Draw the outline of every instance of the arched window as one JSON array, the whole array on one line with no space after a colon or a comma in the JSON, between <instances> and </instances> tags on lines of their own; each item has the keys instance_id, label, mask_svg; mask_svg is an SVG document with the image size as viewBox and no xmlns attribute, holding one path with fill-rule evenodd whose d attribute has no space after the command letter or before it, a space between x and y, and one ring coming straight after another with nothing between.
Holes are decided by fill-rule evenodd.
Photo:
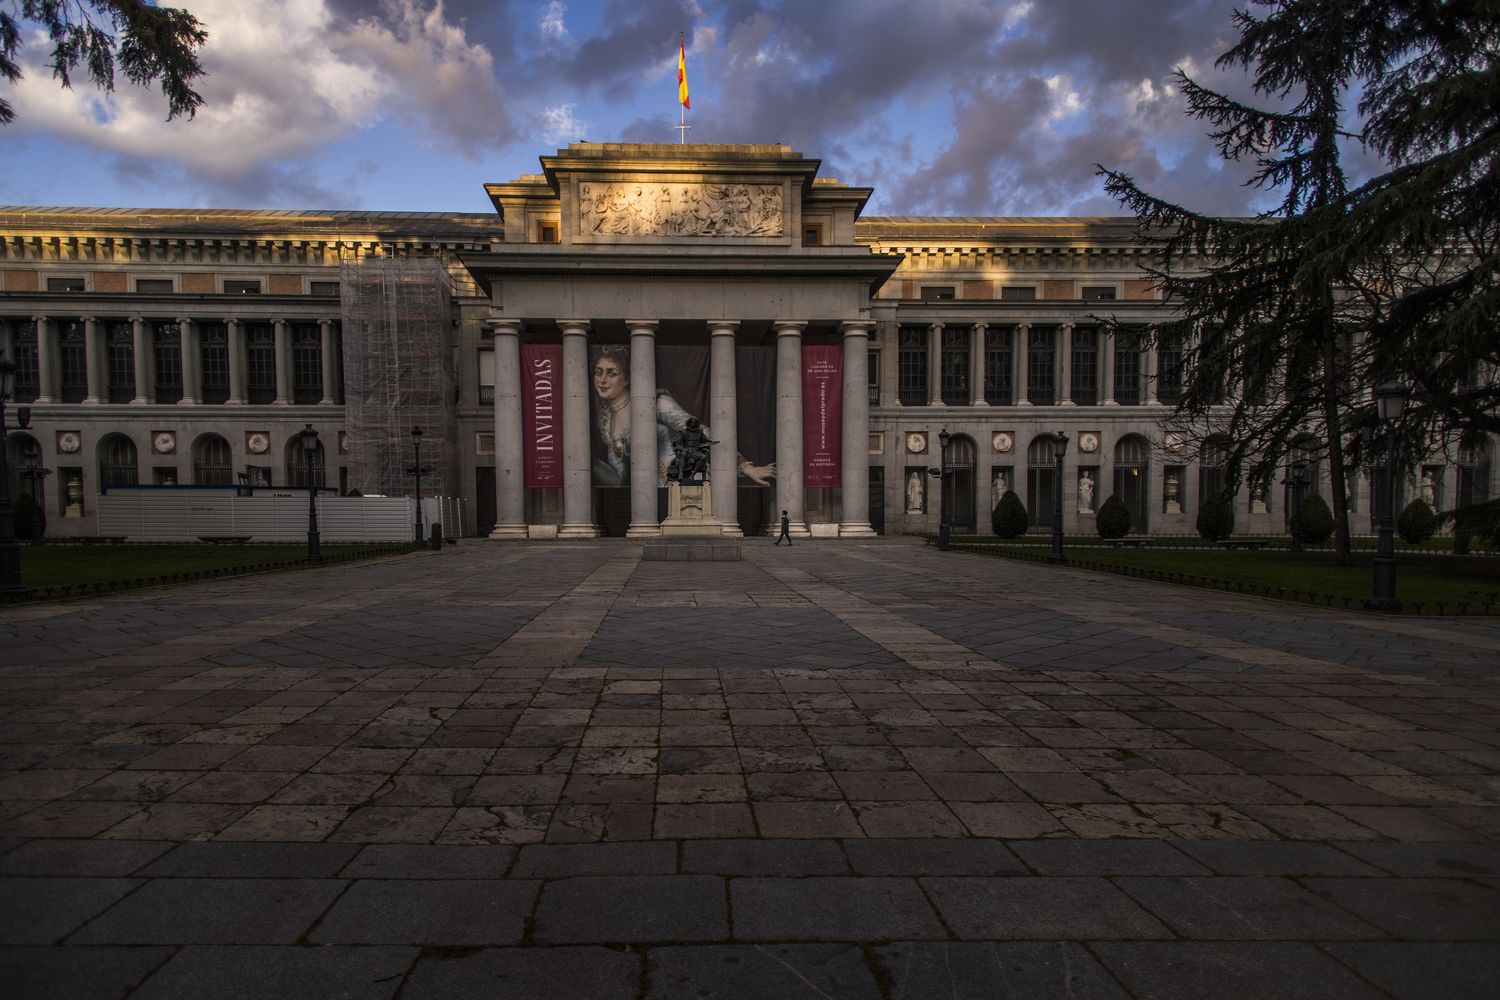
<instances>
[{"instance_id":1,"label":"arched window","mask_svg":"<svg viewBox=\"0 0 1500 1000\"><path fill-rule=\"evenodd\" d=\"M10 497L18 497L25 492L41 503L40 480L36 473L28 474L28 470L40 466L40 447L36 439L25 432L14 431L5 439L9 493Z\"/></svg>"},{"instance_id":2,"label":"arched window","mask_svg":"<svg viewBox=\"0 0 1500 1000\"><path fill-rule=\"evenodd\" d=\"M950 474L944 479L943 486L946 492L944 499L953 531L960 533L973 533L977 530L975 469L977 450L973 439L964 435L955 435L949 440L946 463Z\"/></svg>"},{"instance_id":3,"label":"arched window","mask_svg":"<svg viewBox=\"0 0 1500 1000\"><path fill-rule=\"evenodd\" d=\"M286 482L288 486L306 488L308 484L307 453L304 449L301 434L293 434L287 443L285 451L286 471ZM320 487L324 486L324 452L321 440L312 449L313 469L313 486Z\"/></svg>"},{"instance_id":4,"label":"arched window","mask_svg":"<svg viewBox=\"0 0 1500 1000\"><path fill-rule=\"evenodd\" d=\"M133 485L138 483L137 449L133 441L123 434L113 433L105 436L99 443L97 450L99 465L99 481L102 489L112 485Z\"/></svg>"},{"instance_id":5,"label":"arched window","mask_svg":"<svg viewBox=\"0 0 1500 1000\"><path fill-rule=\"evenodd\" d=\"M1030 517L1030 524L1034 527L1050 528L1053 523L1054 508L1056 504L1057 477L1056 462L1056 440L1049 432L1035 437L1028 448L1028 477L1027 504Z\"/></svg>"},{"instance_id":6,"label":"arched window","mask_svg":"<svg viewBox=\"0 0 1500 1000\"><path fill-rule=\"evenodd\" d=\"M1230 447L1229 439L1220 435L1212 435L1204 441L1199 454L1199 507L1201 511L1204 501L1211 497L1224 496L1228 485L1226 468Z\"/></svg>"},{"instance_id":7,"label":"arched window","mask_svg":"<svg viewBox=\"0 0 1500 1000\"><path fill-rule=\"evenodd\" d=\"M1457 492L1458 506L1462 507L1486 502L1489 498L1490 465L1488 449L1485 440L1472 438L1461 445L1458 457L1457 480Z\"/></svg>"},{"instance_id":8,"label":"arched window","mask_svg":"<svg viewBox=\"0 0 1500 1000\"><path fill-rule=\"evenodd\" d=\"M229 442L218 434L208 433L197 438L192 446L193 482L199 485L232 485L235 481L232 452Z\"/></svg>"},{"instance_id":9,"label":"arched window","mask_svg":"<svg viewBox=\"0 0 1500 1000\"><path fill-rule=\"evenodd\" d=\"M1113 492L1125 505L1130 514L1132 532L1148 532L1150 444L1140 435L1125 435L1117 441L1114 452Z\"/></svg>"}]
</instances>

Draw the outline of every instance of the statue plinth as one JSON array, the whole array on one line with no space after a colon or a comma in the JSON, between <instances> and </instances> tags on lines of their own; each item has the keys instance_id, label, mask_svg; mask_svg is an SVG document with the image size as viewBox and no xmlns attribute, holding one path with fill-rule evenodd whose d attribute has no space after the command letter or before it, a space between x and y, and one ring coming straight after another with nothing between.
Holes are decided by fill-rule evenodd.
<instances>
[{"instance_id":1,"label":"statue plinth","mask_svg":"<svg viewBox=\"0 0 1500 1000\"><path fill-rule=\"evenodd\" d=\"M668 515L661 525L661 534L666 537L709 536L723 536L723 522L713 516L713 509L711 484L705 481L668 481Z\"/></svg>"}]
</instances>

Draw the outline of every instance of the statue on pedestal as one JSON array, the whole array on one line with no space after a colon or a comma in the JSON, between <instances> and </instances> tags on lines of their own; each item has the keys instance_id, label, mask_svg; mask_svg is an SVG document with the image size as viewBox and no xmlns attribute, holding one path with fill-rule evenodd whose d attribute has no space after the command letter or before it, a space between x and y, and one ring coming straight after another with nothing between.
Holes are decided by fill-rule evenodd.
<instances>
[{"instance_id":1,"label":"statue on pedestal","mask_svg":"<svg viewBox=\"0 0 1500 1000\"><path fill-rule=\"evenodd\" d=\"M1078 511L1083 514L1092 513L1092 507L1095 485L1090 472L1086 470L1082 473L1078 486Z\"/></svg>"},{"instance_id":2,"label":"statue on pedestal","mask_svg":"<svg viewBox=\"0 0 1500 1000\"><path fill-rule=\"evenodd\" d=\"M1436 488L1435 478L1431 469L1424 469L1421 474L1420 483L1420 491L1422 500L1431 508L1436 509L1436 502L1435 498Z\"/></svg>"},{"instance_id":3,"label":"statue on pedestal","mask_svg":"<svg viewBox=\"0 0 1500 1000\"><path fill-rule=\"evenodd\" d=\"M997 472L992 482L991 495L991 506L992 512L997 508L1000 501L1007 491L1007 484L1005 472Z\"/></svg>"},{"instance_id":4,"label":"statue on pedestal","mask_svg":"<svg viewBox=\"0 0 1500 1000\"><path fill-rule=\"evenodd\" d=\"M906 512L910 514L917 514L922 513L923 503L923 483L920 472L914 470L909 475L906 487Z\"/></svg>"},{"instance_id":5,"label":"statue on pedestal","mask_svg":"<svg viewBox=\"0 0 1500 1000\"><path fill-rule=\"evenodd\" d=\"M668 467L667 476L669 481L681 482L702 481L709 465L709 446L717 442L711 441L702 430L700 421L695 417L689 417L674 444L674 457Z\"/></svg>"}]
</instances>

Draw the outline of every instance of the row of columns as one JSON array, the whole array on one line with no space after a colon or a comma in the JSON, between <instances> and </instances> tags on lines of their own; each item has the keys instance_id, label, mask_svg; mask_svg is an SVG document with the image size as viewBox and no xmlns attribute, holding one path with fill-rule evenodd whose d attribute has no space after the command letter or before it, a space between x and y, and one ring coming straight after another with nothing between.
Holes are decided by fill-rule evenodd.
<instances>
[{"instance_id":1,"label":"row of columns","mask_svg":"<svg viewBox=\"0 0 1500 1000\"><path fill-rule=\"evenodd\" d=\"M1055 330L1054 353L1055 405L1067 406L1077 405L1071 397L1072 345L1075 324L1071 322L1050 324ZM1011 348L1011 368L1014 406L1031 406L1028 381L1029 341L1033 323L1021 323L1010 326ZM969 331L970 406L989 406L985 396L985 346L988 323L965 324ZM1109 330L1099 330L1097 348L1100 406L1119 406L1115 396L1115 334ZM942 406L942 336L946 325L941 322L930 323L927 345L928 357L928 406ZM1156 365L1155 350L1143 350L1144 404L1158 405L1155 379Z\"/></svg>"},{"instance_id":2,"label":"row of columns","mask_svg":"<svg viewBox=\"0 0 1500 1000\"><path fill-rule=\"evenodd\" d=\"M563 517L559 538L596 537L592 505L592 463L587 320L559 319L563 349ZM497 522L491 538L526 538L520 347L523 325L514 320L489 320L494 341ZM630 357L630 520L626 537L645 538L661 534L658 512L656 334L660 323L654 320L627 320ZM869 538L868 480L868 341L873 322L849 321L840 325L843 338L842 512L839 535ZM807 536L803 480L802 336L806 321L774 321L777 352L775 397L776 511L787 510L793 535ZM707 322L710 345L709 425L715 439L709 455L714 517L723 523L725 534L738 535L738 460L735 349L739 321L717 320Z\"/></svg>"},{"instance_id":3,"label":"row of columns","mask_svg":"<svg viewBox=\"0 0 1500 1000\"><path fill-rule=\"evenodd\" d=\"M56 322L46 315L31 316L36 329L39 391L36 404L57 403L60 393L57 347L58 337ZM100 404L107 400L107 369L104 345L104 324L94 316L83 316L87 389L84 404ZM155 403L152 324L143 316L131 316L135 392L131 404ZM195 318L177 317L184 393L177 405L198 405L202 373L200 341ZM228 404L243 404L247 397L245 371L246 345L242 319L226 316L230 386ZM273 318L276 384L275 405L292 404L292 370L289 320ZM332 405L336 398L336 379L334 319L317 319L320 329L322 405ZM0 350L14 360L14 334L9 320L0 325Z\"/></svg>"}]
</instances>

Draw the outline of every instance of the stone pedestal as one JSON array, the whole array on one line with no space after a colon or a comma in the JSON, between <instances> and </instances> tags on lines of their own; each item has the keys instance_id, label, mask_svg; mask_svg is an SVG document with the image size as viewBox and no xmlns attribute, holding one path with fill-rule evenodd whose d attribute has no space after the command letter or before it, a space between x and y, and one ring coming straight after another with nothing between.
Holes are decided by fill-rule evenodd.
<instances>
[{"instance_id":1,"label":"stone pedestal","mask_svg":"<svg viewBox=\"0 0 1500 1000\"><path fill-rule=\"evenodd\" d=\"M668 482L668 515L661 525L661 536L666 537L722 537L724 533L724 523L714 516L711 484L707 482Z\"/></svg>"}]
</instances>

